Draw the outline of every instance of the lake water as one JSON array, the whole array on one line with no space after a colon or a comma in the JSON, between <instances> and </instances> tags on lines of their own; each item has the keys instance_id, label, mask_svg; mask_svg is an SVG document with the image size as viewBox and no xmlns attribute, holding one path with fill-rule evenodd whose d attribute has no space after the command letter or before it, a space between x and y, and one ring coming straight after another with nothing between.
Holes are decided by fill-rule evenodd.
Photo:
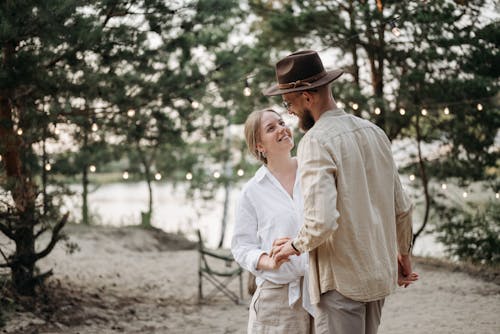
<instances>
[{"instance_id":1,"label":"lake water","mask_svg":"<svg viewBox=\"0 0 500 334\"><path fill-rule=\"evenodd\" d=\"M208 247L217 247L220 241L223 213L223 205L225 197L225 191L221 188L216 194L214 200L204 201L197 199L187 199L185 195L186 184L181 184L176 187L168 183L153 183L153 210L152 225L167 232L182 233L192 240L196 240L195 230L199 228ZM148 202L147 185L143 182L138 183L117 183L103 185L89 195L89 207L96 223L113 226L135 225L141 222L141 211L147 211ZM444 253L442 245L436 242L432 235L423 235L418 238L414 250L415 255L442 257ZM236 203L242 184L234 185L229 194L229 205L227 219L227 224L223 246L229 247L233 229ZM66 200L66 205L72 214L74 219L78 221L81 219L81 199L78 195ZM81 187L73 185L72 190L80 191ZM414 218L415 223L420 221L417 214Z\"/></svg>"}]
</instances>

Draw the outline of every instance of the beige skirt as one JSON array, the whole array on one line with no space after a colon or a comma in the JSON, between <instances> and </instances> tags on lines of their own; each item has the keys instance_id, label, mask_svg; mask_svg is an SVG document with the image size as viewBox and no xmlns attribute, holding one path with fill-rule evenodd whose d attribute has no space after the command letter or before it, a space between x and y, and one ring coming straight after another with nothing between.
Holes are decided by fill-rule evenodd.
<instances>
[{"instance_id":1,"label":"beige skirt","mask_svg":"<svg viewBox=\"0 0 500 334\"><path fill-rule=\"evenodd\" d=\"M266 281L258 287L254 294L249 307L249 315L248 334L279 334L283 333L310 334L313 322L312 318L309 314L302 306L302 297L290 308L288 298L288 284L280 285Z\"/></svg>"}]
</instances>

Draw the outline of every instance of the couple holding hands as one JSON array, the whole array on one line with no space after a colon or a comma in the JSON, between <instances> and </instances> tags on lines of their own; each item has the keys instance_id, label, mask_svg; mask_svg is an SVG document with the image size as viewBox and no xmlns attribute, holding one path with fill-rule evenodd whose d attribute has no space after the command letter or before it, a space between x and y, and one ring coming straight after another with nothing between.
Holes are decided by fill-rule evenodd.
<instances>
[{"instance_id":1,"label":"couple holding hands","mask_svg":"<svg viewBox=\"0 0 500 334\"><path fill-rule=\"evenodd\" d=\"M325 71L319 55L313 51L299 51L280 60L275 67L278 84L264 91L265 96L282 95L284 107L299 119L299 127L306 132L299 144L297 158L290 156L294 144L292 131L287 127L279 113L271 108L252 112L245 122L245 137L249 151L263 164L243 188L238 204L231 248L236 261L244 268L256 276L257 289L253 295L249 310L248 333L321 333L360 334L377 332L384 300L398 285L406 287L418 279L418 275L412 271L410 257L412 238L412 204L402 188L388 138L382 130L370 122L349 114L337 107L331 91L331 83L342 75L342 70Z\"/></svg>"}]
</instances>

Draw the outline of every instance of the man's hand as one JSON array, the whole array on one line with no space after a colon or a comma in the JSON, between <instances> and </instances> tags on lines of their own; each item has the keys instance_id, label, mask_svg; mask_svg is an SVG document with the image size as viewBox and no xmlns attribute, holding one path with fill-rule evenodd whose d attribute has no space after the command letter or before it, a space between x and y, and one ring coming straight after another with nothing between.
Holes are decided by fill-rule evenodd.
<instances>
[{"instance_id":1,"label":"man's hand","mask_svg":"<svg viewBox=\"0 0 500 334\"><path fill-rule=\"evenodd\" d=\"M272 257L274 256L275 252L279 247L283 245L291 239L290 237L283 237L281 238L275 239L273 243L271 252L270 252L269 256Z\"/></svg>"},{"instance_id":2,"label":"man's hand","mask_svg":"<svg viewBox=\"0 0 500 334\"><path fill-rule=\"evenodd\" d=\"M286 262L290 262L289 261L288 257L280 261L276 261L275 259L270 256L266 254L262 254L259 259L258 261L257 268L259 270L275 270L279 269L282 264Z\"/></svg>"},{"instance_id":3,"label":"man's hand","mask_svg":"<svg viewBox=\"0 0 500 334\"><path fill-rule=\"evenodd\" d=\"M276 262L279 262L289 258L289 256L294 255L300 255L292 246L292 242L293 240L289 238L280 238L282 239L277 239L273 244L273 248L271 253L273 258ZM287 240L284 239L289 239Z\"/></svg>"},{"instance_id":4,"label":"man's hand","mask_svg":"<svg viewBox=\"0 0 500 334\"><path fill-rule=\"evenodd\" d=\"M408 287L412 282L417 281L419 277L417 273L413 272L412 271L410 256L411 255L398 255L398 285L401 286Z\"/></svg>"}]
</instances>

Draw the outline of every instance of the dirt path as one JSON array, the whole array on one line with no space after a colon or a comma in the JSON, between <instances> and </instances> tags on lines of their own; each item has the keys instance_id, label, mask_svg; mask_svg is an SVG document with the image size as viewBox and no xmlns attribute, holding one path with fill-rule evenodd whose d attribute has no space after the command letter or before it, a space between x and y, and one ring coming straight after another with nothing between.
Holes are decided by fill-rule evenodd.
<instances>
[{"instance_id":1,"label":"dirt path","mask_svg":"<svg viewBox=\"0 0 500 334\"><path fill-rule=\"evenodd\" d=\"M174 240L158 232L149 232L138 229L85 228L70 225L69 232L72 241L78 243L80 251L70 255L66 254L64 247L58 246L50 257L41 262L42 269L54 268L54 272L45 303L32 304L26 299L24 307L12 312L6 326L0 329L0 333L62 333L66 334L117 333L246 333L247 305L233 305L228 299L221 297L205 305L197 305L197 254L192 245L179 239ZM495 334L500 332L500 286L462 273L421 263L417 263L415 269L421 275L421 281L407 289L400 289L386 300L379 334L443 333L474 333Z\"/></svg>"}]
</instances>

